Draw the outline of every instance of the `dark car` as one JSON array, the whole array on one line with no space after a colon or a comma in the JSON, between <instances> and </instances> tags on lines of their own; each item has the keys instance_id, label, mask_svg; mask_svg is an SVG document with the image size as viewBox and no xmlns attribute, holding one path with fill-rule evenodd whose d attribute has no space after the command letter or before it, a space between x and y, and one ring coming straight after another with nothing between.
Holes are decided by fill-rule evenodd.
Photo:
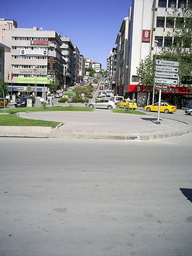
<instances>
[{"instance_id":1,"label":"dark car","mask_svg":"<svg viewBox=\"0 0 192 256\"><path fill-rule=\"evenodd\" d=\"M185 113L189 115L192 115L192 103L190 103L188 107L189 108L185 110Z\"/></svg>"},{"instance_id":2,"label":"dark car","mask_svg":"<svg viewBox=\"0 0 192 256\"><path fill-rule=\"evenodd\" d=\"M15 105L16 109L18 107L26 107L27 105L27 100L30 99L32 100L32 107L35 103L35 98L33 97L22 97L20 98L16 101L14 105Z\"/></svg>"}]
</instances>

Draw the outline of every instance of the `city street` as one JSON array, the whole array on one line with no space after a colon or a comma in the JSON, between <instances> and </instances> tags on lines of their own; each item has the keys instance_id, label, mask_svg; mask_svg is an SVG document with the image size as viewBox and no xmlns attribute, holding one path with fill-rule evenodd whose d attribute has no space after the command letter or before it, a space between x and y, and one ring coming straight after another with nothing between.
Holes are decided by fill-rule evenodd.
<instances>
[{"instance_id":1,"label":"city street","mask_svg":"<svg viewBox=\"0 0 192 256\"><path fill-rule=\"evenodd\" d=\"M91 256L123 256L127 255L152 256L191 256L192 246L192 172L191 168L192 162L191 154L192 150L192 134L177 137L157 140L145 141L84 140L66 139L0 138L1 149L0 150L1 174L0 187L1 202L0 213L0 256L12 255L17 256Z\"/></svg>"}]
</instances>

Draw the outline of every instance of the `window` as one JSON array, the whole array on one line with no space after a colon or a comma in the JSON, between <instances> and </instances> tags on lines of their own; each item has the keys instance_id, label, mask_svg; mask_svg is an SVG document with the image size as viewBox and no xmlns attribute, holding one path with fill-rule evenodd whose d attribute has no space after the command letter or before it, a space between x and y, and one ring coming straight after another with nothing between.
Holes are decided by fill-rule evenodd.
<instances>
[{"instance_id":1,"label":"window","mask_svg":"<svg viewBox=\"0 0 192 256\"><path fill-rule=\"evenodd\" d=\"M186 5L186 0L178 0L178 8L184 8Z\"/></svg>"},{"instance_id":2,"label":"window","mask_svg":"<svg viewBox=\"0 0 192 256\"><path fill-rule=\"evenodd\" d=\"M191 42L192 41L185 39L183 41L183 47L186 48L191 48Z\"/></svg>"},{"instance_id":3,"label":"window","mask_svg":"<svg viewBox=\"0 0 192 256\"><path fill-rule=\"evenodd\" d=\"M164 7L165 9L166 5L166 0L159 0L158 7Z\"/></svg>"},{"instance_id":4,"label":"window","mask_svg":"<svg viewBox=\"0 0 192 256\"><path fill-rule=\"evenodd\" d=\"M172 18L167 18L166 21L166 28L173 28L174 26L174 19Z\"/></svg>"},{"instance_id":5,"label":"window","mask_svg":"<svg viewBox=\"0 0 192 256\"><path fill-rule=\"evenodd\" d=\"M168 3L168 7L171 8L175 8L176 6L176 0L169 0Z\"/></svg>"},{"instance_id":6,"label":"window","mask_svg":"<svg viewBox=\"0 0 192 256\"><path fill-rule=\"evenodd\" d=\"M157 17L157 22L156 27L159 27L164 28L165 18L163 17Z\"/></svg>"},{"instance_id":7,"label":"window","mask_svg":"<svg viewBox=\"0 0 192 256\"><path fill-rule=\"evenodd\" d=\"M163 37L155 37L156 42L157 40L157 45L158 47L162 47L163 45Z\"/></svg>"},{"instance_id":8,"label":"window","mask_svg":"<svg viewBox=\"0 0 192 256\"><path fill-rule=\"evenodd\" d=\"M134 76L133 74L132 78L132 82L138 82L138 76Z\"/></svg>"},{"instance_id":9,"label":"window","mask_svg":"<svg viewBox=\"0 0 192 256\"><path fill-rule=\"evenodd\" d=\"M178 28L182 28L184 23L184 18L178 17L176 19L175 27Z\"/></svg>"},{"instance_id":10,"label":"window","mask_svg":"<svg viewBox=\"0 0 192 256\"><path fill-rule=\"evenodd\" d=\"M172 38L168 37L165 37L164 44L165 47L168 47L172 45Z\"/></svg>"},{"instance_id":11,"label":"window","mask_svg":"<svg viewBox=\"0 0 192 256\"><path fill-rule=\"evenodd\" d=\"M173 45L179 47L183 46L182 45L182 38L180 37L175 37L173 41Z\"/></svg>"}]
</instances>

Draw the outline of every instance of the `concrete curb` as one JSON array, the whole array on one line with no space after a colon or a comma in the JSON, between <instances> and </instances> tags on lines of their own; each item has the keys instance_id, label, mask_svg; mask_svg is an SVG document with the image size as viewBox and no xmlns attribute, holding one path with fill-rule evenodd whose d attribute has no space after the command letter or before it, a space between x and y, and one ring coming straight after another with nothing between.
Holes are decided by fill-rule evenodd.
<instances>
[{"instance_id":1,"label":"concrete curb","mask_svg":"<svg viewBox=\"0 0 192 256\"><path fill-rule=\"evenodd\" d=\"M63 131L58 129L58 127L54 129L50 127L46 127L24 126L0 126L0 137L12 137L35 138L64 138L87 139L94 139L117 140L148 140L166 138L180 136L187 134L192 133L192 129L185 130L181 131L177 131L167 132L156 134L150 133L146 134L116 134L106 133L108 132L103 133L95 131L74 131L76 130L70 131ZM61 123L59 126L64 124Z\"/></svg>"}]
</instances>

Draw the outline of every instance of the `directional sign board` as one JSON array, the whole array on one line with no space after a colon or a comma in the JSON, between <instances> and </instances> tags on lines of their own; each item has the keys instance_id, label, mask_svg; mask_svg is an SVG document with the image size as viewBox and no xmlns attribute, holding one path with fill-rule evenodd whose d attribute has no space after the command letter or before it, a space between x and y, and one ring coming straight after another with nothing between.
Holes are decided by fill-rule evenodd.
<instances>
[{"instance_id":1,"label":"directional sign board","mask_svg":"<svg viewBox=\"0 0 192 256\"><path fill-rule=\"evenodd\" d=\"M173 67L161 66L155 66L155 70L158 71L173 72L177 73L178 72L178 68Z\"/></svg>"},{"instance_id":2,"label":"directional sign board","mask_svg":"<svg viewBox=\"0 0 192 256\"><path fill-rule=\"evenodd\" d=\"M178 67L179 66L179 62L172 61L160 60L156 60L156 65L169 66Z\"/></svg>"},{"instance_id":3,"label":"directional sign board","mask_svg":"<svg viewBox=\"0 0 192 256\"><path fill-rule=\"evenodd\" d=\"M174 73L160 72L155 72L155 77L160 77L164 78L177 79L178 78L178 74Z\"/></svg>"},{"instance_id":4,"label":"directional sign board","mask_svg":"<svg viewBox=\"0 0 192 256\"><path fill-rule=\"evenodd\" d=\"M168 84L177 85L178 84L178 80L168 79L159 78L155 78L155 83L160 84Z\"/></svg>"}]
</instances>

